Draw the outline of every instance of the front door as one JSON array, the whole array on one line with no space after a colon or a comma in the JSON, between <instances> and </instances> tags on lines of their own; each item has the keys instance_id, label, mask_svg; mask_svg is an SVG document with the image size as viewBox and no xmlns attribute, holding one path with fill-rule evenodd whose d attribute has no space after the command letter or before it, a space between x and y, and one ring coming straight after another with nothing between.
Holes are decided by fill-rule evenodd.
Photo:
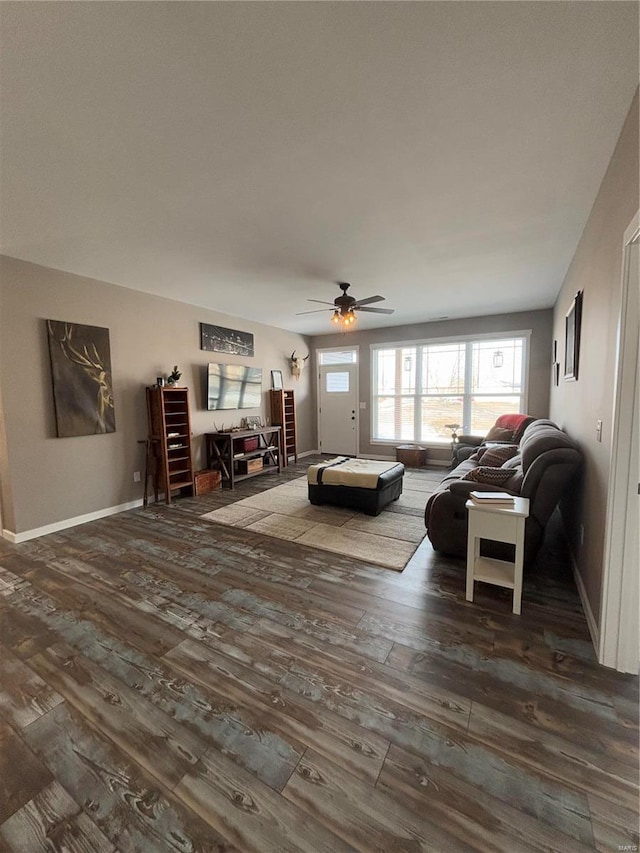
<instances>
[{"instance_id":1,"label":"front door","mask_svg":"<svg viewBox=\"0 0 640 853\"><path fill-rule=\"evenodd\" d=\"M319 450L324 453L353 456L357 455L357 431L358 427L357 396L357 364L336 364L334 365L320 365L319 370Z\"/></svg>"}]
</instances>

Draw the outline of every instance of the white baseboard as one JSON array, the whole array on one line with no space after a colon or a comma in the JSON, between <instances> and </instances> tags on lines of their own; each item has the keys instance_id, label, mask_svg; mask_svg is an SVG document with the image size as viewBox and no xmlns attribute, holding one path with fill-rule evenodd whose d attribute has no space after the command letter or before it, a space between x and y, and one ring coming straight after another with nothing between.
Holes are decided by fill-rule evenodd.
<instances>
[{"instance_id":1,"label":"white baseboard","mask_svg":"<svg viewBox=\"0 0 640 853\"><path fill-rule=\"evenodd\" d=\"M126 503L67 519L37 528L17 533L4 529L2 531L2 537L13 544L19 544L29 540L60 531L121 512L143 506L143 499L137 499Z\"/></svg>"},{"instance_id":2,"label":"white baseboard","mask_svg":"<svg viewBox=\"0 0 640 853\"><path fill-rule=\"evenodd\" d=\"M599 627L594 616L586 591L583 580L578 568L576 560L566 533L563 520L562 523L562 528L570 555L572 571L583 609L586 619L593 645L597 656L599 648Z\"/></svg>"},{"instance_id":3,"label":"white baseboard","mask_svg":"<svg viewBox=\"0 0 640 853\"><path fill-rule=\"evenodd\" d=\"M365 457L359 455L358 458L365 458L380 461L385 461L396 462L396 455L386 455L370 454ZM443 460L435 460L427 458L427 467L434 466L446 468L450 468L450 462Z\"/></svg>"}]
</instances>

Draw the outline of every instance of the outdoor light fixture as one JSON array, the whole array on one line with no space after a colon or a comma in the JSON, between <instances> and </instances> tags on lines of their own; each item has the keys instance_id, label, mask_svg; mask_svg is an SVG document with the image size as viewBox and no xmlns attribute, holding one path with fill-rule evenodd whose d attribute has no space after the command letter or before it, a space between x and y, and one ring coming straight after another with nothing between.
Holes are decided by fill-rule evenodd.
<instances>
[{"instance_id":1,"label":"outdoor light fixture","mask_svg":"<svg viewBox=\"0 0 640 853\"><path fill-rule=\"evenodd\" d=\"M493 364L494 368L501 368L503 365L503 352L497 349L493 354Z\"/></svg>"}]
</instances>

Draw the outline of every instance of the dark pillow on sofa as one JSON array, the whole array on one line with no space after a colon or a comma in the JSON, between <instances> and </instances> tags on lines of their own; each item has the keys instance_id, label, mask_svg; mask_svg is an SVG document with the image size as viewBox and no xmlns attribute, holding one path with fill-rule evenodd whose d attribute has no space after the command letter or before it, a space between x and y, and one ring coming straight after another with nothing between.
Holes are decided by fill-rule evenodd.
<instances>
[{"instance_id":1,"label":"dark pillow on sofa","mask_svg":"<svg viewBox=\"0 0 640 853\"><path fill-rule=\"evenodd\" d=\"M500 445L487 448L481 457L482 466L487 467L500 467L506 462L518 454L518 445Z\"/></svg>"},{"instance_id":2,"label":"dark pillow on sofa","mask_svg":"<svg viewBox=\"0 0 640 853\"><path fill-rule=\"evenodd\" d=\"M514 475L513 469L496 467L478 466L464 475L463 479L496 486L503 485Z\"/></svg>"},{"instance_id":3,"label":"dark pillow on sofa","mask_svg":"<svg viewBox=\"0 0 640 853\"><path fill-rule=\"evenodd\" d=\"M486 435L484 440L485 442L492 441L500 441L509 442L513 440L514 430L493 426Z\"/></svg>"}]
</instances>

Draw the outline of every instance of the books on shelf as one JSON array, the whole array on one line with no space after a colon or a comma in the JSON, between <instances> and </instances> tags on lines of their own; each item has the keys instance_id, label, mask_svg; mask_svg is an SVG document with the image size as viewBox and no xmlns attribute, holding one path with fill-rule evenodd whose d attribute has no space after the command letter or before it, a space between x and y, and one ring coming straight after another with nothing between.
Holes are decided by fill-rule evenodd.
<instances>
[{"instance_id":1,"label":"books on shelf","mask_svg":"<svg viewBox=\"0 0 640 853\"><path fill-rule=\"evenodd\" d=\"M509 493L503 492L491 492L471 491L469 494L471 499L478 504L486 504L515 505L515 497Z\"/></svg>"}]
</instances>

